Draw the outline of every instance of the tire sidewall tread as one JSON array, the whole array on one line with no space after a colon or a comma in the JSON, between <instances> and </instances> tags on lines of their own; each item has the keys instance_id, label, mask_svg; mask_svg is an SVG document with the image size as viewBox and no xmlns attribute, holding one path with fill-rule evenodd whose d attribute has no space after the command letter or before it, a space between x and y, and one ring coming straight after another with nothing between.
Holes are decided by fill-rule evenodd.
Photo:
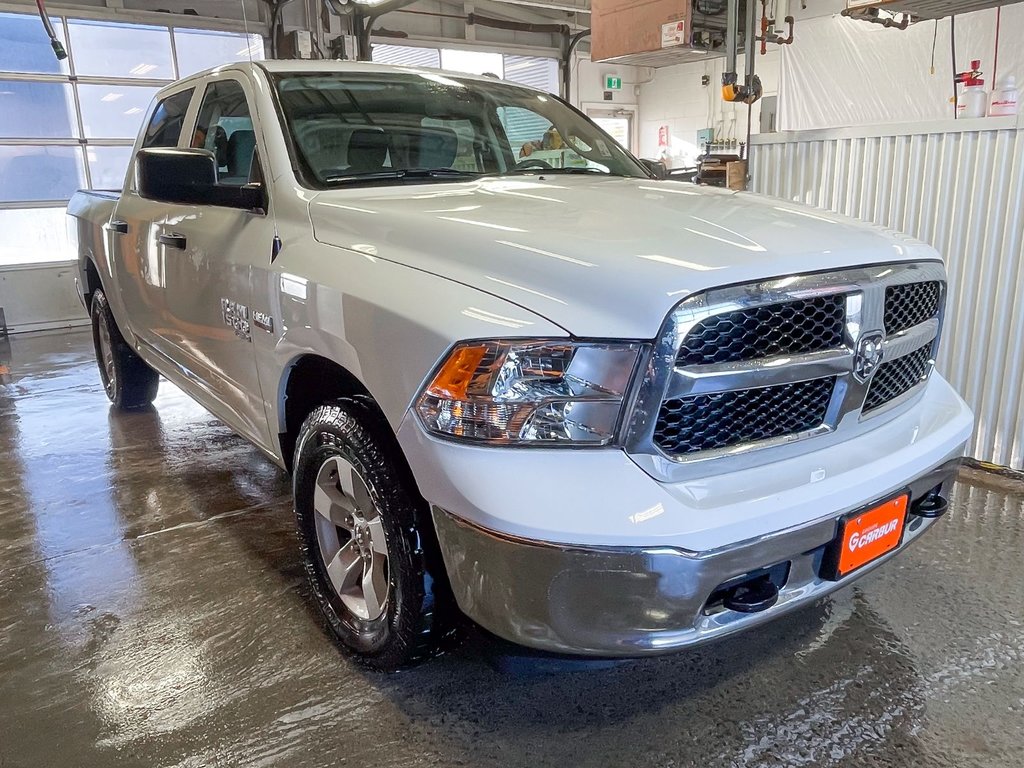
<instances>
[{"instance_id":1,"label":"tire sidewall tread","mask_svg":"<svg viewBox=\"0 0 1024 768\"><path fill-rule=\"evenodd\" d=\"M90 307L90 318L94 345L102 383L106 392L107 377L102 357L99 332L101 323L105 325L110 341L115 370L115 384L113 393L107 392L108 397L116 408L123 410L134 410L148 407L156 397L159 385L159 374L139 357L124 338L118 327L103 290L98 288L93 295Z\"/></svg>"},{"instance_id":2,"label":"tire sidewall tread","mask_svg":"<svg viewBox=\"0 0 1024 768\"><path fill-rule=\"evenodd\" d=\"M426 549L435 534L425 503L410 483L393 440L372 403L361 397L342 398L314 409L305 420L296 443L293 483L296 517L303 563L314 598L332 633L357 660L376 669L388 671L412 664L434 655L447 631L446 575L437 573L437 564ZM341 456L360 474L383 521L389 561L389 595L385 613L376 620L366 621L354 616L343 605L327 577L316 536L313 491L320 468L330 456Z\"/></svg>"}]
</instances>

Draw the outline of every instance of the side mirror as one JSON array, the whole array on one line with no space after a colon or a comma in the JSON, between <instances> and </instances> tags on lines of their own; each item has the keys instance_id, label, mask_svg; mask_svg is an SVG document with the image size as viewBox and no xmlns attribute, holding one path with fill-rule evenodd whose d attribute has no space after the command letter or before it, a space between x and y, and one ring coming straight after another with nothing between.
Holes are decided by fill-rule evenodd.
<instances>
[{"instance_id":1,"label":"side mirror","mask_svg":"<svg viewBox=\"0 0 1024 768\"><path fill-rule=\"evenodd\" d=\"M668 177L668 172L664 164L659 161L647 159L640 159L640 163L657 179L664 179Z\"/></svg>"},{"instance_id":2,"label":"side mirror","mask_svg":"<svg viewBox=\"0 0 1024 768\"><path fill-rule=\"evenodd\" d=\"M211 205L249 210L264 209L264 196L261 187L246 185L221 185L217 183L218 172L214 153L204 149L153 148L140 150L136 158L136 175L139 194L144 198L163 202L193 205Z\"/></svg>"}]
</instances>

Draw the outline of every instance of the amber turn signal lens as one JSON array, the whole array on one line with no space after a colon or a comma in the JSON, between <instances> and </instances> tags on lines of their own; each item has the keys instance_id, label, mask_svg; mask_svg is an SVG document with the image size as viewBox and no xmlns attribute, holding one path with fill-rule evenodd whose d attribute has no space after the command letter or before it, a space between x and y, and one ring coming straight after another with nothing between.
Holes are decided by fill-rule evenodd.
<instances>
[{"instance_id":1,"label":"amber turn signal lens","mask_svg":"<svg viewBox=\"0 0 1024 768\"><path fill-rule=\"evenodd\" d=\"M487 347L482 345L460 347L451 354L428 387L426 393L432 396L455 400L466 400L467 391L472 379L487 351Z\"/></svg>"}]
</instances>

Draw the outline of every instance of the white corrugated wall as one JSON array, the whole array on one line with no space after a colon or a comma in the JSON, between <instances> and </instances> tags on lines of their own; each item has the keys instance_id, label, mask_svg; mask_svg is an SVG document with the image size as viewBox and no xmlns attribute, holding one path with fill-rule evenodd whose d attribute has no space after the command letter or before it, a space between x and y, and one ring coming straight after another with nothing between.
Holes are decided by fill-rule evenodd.
<instances>
[{"instance_id":1,"label":"white corrugated wall","mask_svg":"<svg viewBox=\"0 0 1024 768\"><path fill-rule=\"evenodd\" d=\"M1017 469L1024 468L1024 134L1011 119L909 127L804 132L755 137L750 157L754 191L825 208L907 233L933 245L946 257L950 283L946 328L938 366L976 412L977 424L971 456Z\"/></svg>"}]
</instances>

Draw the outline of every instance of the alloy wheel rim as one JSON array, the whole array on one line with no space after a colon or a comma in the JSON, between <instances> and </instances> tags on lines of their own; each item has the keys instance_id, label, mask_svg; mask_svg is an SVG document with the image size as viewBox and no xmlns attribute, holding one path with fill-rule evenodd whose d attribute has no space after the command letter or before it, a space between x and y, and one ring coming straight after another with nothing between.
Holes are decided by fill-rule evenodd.
<instances>
[{"instance_id":1,"label":"alloy wheel rim","mask_svg":"<svg viewBox=\"0 0 1024 768\"><path fill-rule=\"evenodd\" d=\"M365 482L353 465L343 458L335 456L325 460L317 474L313 500L316 534L322 560L332 587L345 607L359 619L375 620L385 613L390 590L388 549L382 519Z\"/></svg>"},{"instance_id":2,"label":"alloy wheel rim","mask_svg":"<svg viewBox=\"0 0 1024 768\"><path fill-rule=\"evenodd\" d=\"M101 318L98 324L98 332L101 362L105 376L104 387L108 395L112 396L115 390L116 376L116 371L110 334L105 322Z\"/></svg>"}]
</instances>

